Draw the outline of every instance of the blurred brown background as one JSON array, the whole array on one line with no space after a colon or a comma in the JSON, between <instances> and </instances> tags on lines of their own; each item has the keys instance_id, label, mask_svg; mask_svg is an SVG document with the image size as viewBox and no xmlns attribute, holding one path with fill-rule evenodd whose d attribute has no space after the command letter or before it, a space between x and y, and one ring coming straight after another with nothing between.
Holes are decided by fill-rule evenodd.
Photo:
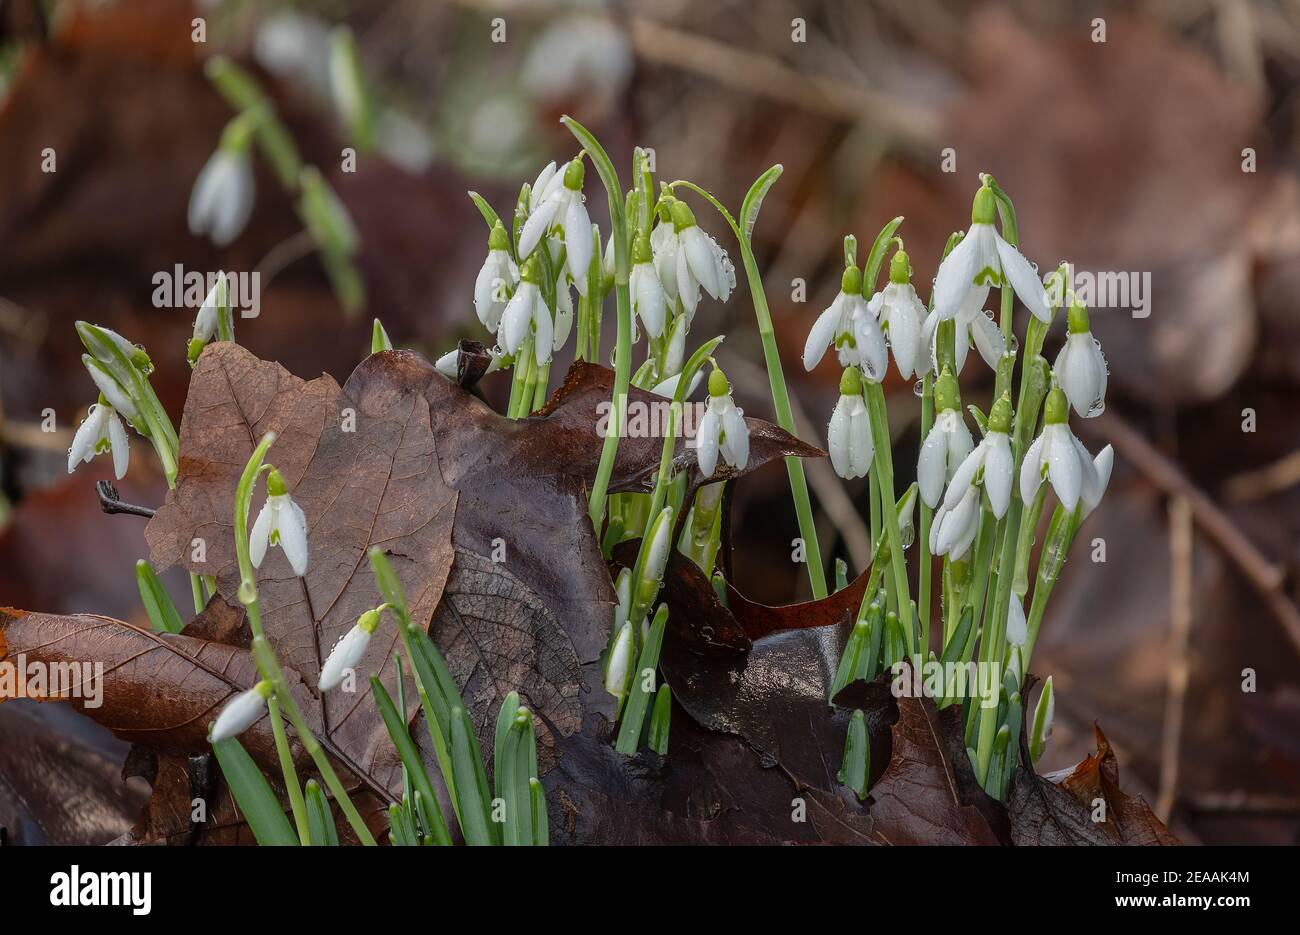
<instances>
[{"instance_id":1,"label":"blurred brown background","mask_svg":"<svg viewBox=\"0 0 1300 935\"><path fill-rule=\"evenodd\" d=\"M465 189L479 190L504 214L522 182L575 147L556 119L567 111L596 131L621 167L635 143L654 147L661 179L692 178L736 209L753 178L777 161L786 171L766 202L754 239L806 439L820 442L837 391L830 367L806 377L797 361L809 324L836 292L843 234L867 241L897 213L923 296L948 233L964 226L979 171L992 172L1017 203L1024 252L1045 270L1066 258L1082 269L1151 273L1151 317L1098 309L1092 323L1112 366L1108 410L1077 429L1091 449L1114 443L1118 462L1107 498L1085 527L1053 600L1033 669L1057 680L1057 731L1043 767L1068 766L1091 749L1091 722L1104 726L1133 785L1190 841L1296 843L1300 827L1300 321L1294 296L1300 284L1300 3L1235 0L1130 3L752 0L729 2L246 2L0 2L0 604L143 619L130 570L144 551L141 519L99 513L92 480L110 475L104 458L68 478L65 449L93 392L71 324L82 317L110 326L149 347L158 368L153 382L176 419L184 401L192 311L154 308L151 276L174 267L263 271L262 317L235 325L241 344L307 378L325 370L342 380L368 349L370 316L380 316L395 342L437 354L480 332L470 299L486 236ZM256 70L308 162L320 165L357 222L368 307L355 319L342 314L316 255L301 248L301 222L259 159L254 217L236 242L221 251L186 230L188 193L232 112L203 76L202 60L221 50ZM740 489L733 515L740 589L779 604L805 596L806 576L788 560L796 526L783 470L773 467ZM340 172L341 128L328 99L327 31L348 22L382 111L379 152L362 155L356 174ZM693 340L727 332L722 361L748 414L772 417L751 309L744 285L727 306L702 305ZM824 463L811 470L824 549L859 569L866 557L862 484L842 485ZM897 377L888 387L901 475L915 465L917 399ZM122 496L158 504L165 486L139 442ZM974 357L964 373L967 402L981 402L982 365ZM592 174L588 202L602 224L603 200ZM699 209L701 223L727 245L722 223ZM191 42L193 17L205 18L207 43ZM57 152L57 172L40 171L44 148ZM807 281L807 302L791 301L793 279ZM1106 562L1091 562L1090 543L1105 539ZM114 747L94 737L96 755L111 761ZM1243 692L1243 669L1255 670L1256 692ZM56 432L41 431L45 410L54 410ZM940 170L950 148L957 171ZM506 41L491 41L500 16Z\"/></svg>"}]
</instances>

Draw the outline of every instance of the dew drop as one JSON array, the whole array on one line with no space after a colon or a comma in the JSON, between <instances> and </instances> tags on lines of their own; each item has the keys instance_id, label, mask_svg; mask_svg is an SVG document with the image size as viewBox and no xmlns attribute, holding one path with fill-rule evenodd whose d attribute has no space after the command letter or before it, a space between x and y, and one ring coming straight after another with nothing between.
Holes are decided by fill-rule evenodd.
<instances>
[{"instance_id":1,"label":"dew drop","mask_svg":"<svg viewBox=\"0 0 1300 935\"><path fill-rule=\"evenodd\" d=\"M917 380L913 386L913 392L915 396L922 397L924 392L924 380Z\"/></svg>"}]
</instances>

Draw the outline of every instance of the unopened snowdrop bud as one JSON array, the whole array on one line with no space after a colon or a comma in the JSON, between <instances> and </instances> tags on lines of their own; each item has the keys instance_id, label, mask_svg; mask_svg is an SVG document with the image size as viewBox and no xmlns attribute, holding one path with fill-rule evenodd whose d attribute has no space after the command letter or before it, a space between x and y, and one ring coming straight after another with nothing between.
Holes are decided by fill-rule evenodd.
<instances>
[{"instance_id":1,"label":"unopened snowdrop bud","mask_svg":"<svg viewBox=\"0 0 1300 935\"><path fill-rule=\"evenodd\" d=\"M503 312L519 277L519 271L509 252L509 238L503 225L499 220L494 226L489 236L488 253L475 281L474 296L475 311L482 325L491 332L496 332Z\"/></svg>"},{"instance_id":2,"label":"unopened snowdrop bud","mask_svg":"<svg viewBox=\"0 0 1300 935\"><path fill-rule=\"evenodd\" d=\"M946 499L936 512L932 522L929 546L934 555L945 555L954 560L961 558L967 554L978 530L980 507L978 488L969 484L962 495L957 499L952 508L948 508Z\"/></svg>"},{"instance_id":3,"label":"unopened snowdrop bud","mask_svg":"<svg viewBox=\"0 0 1300 935\"><path fill-rule=\"evenodd\" d=\"M98 403L91 406L85 419L75 434L68 458L68 473L72 474L79 463L89 463L96 454L111 451L115 476L120 480L126 474L129 459L128 440L125 430L112 405L101 395Z\"/></svg>"},{"instance_id":4,"label":"unopened snowdrop bud","mask_svg":"<svg viewBox=\"0 0 1300 935\"><path fill-rule=\"evenodd\" d=\"M862 396L862 384L856 367L845 369L840 382L840 396L831 418L828 430L828 449L834 470L845 480L865 476L870 470L874 452L869 414Z\"/></svg>"},{"instance_id":5,"label":"unopened snowdrop bud","mask_svg":"<svg viewBox=\"0 0 1300 935\"><path fill-rule=\"evenodd\" d=\"M978 190L972 204L972 223L966 235L941 263L934 285L934 306L941 318L954 318L959 312L982 308L990 286L1008 284L1031 312L1042 321L1050 323L1052 317L1045 288L1028 260L999 234L994 225L997 214L996 196L987 184Z\"/></svg>"},{"instance_id":6,"label":"unopened snowdrop bud","mask_svg":"<svg viewBox=\"0 0 1300 935\"><path fill-rule=\"evenodd\" d=\"M898 524L900 536L900 543L904 549L908 548L915 539L915 506L917 499L918 484L913 483L906 491L897 508Z\"/></svg>"},{"instance_id":7,"label":"unopened snowdrop bud","mask_svg":"<svg viewBox=\"0 0 1300 935\"><path fill-rule=\"evenodd\" d=\"M693 315L698 304L700 287L716 300L726 302L735 284L735 271L727 255L713 238L700 229L689 206L683 201L675 200L671 207L673 228L677 241L675 274L677 283L677 295L688 315Z\"/></svg>"},{"instance_id":8,"label":"unopened snowdrop bud","mask_svg":"<svg viewBox=\"0 0 1300 935\"><path fill-rule=\"evenodd\" d=\"M102 395L113 408L135 426L140 427L139 412L130 395L104 365L87 354L82 356L83 364Z\"/></svg>"},{"instance_id":9,"label":"unopened snowdrop bud","mask_svg":"<svg viewBox=\"0 0 1300 935\"><path fill-rule=\"evenodd\" d=\"M1086 518L1099 504L1108 486L1113 466L1114 454L1112 446L1107 444L1097 455L1093 460L1093 468L1092 483L1085 483L1081 492L1081 496L1083 503L1081 518Z\"/></svg>"},{"instance_id":10,"label":"unopened snowdrop bud","mask_svg":"<svg viewBox=\"0 0 1300 935\"><path fill-rule=\"evenodd\" d=\"M742 412L735 406L725 374L715 366L709 378L709 402L696 436L697 460L700 470L705 477L712 477L716 469L719 455L734 469L743 470L748 463L749 451L749 431Z\"/></svg>"},{"instance_id":11,"label":"unopened snowdrop bud","mask_svg":"<svg viewBox=\"0 0 1300 935\"><path fill-rule=\"evenodd\" d=\"M630 276L630 291L634 312L640 319L648 335L656 339L663 333L666 311L664 292L658 275L653 264L653 255L648 235L640 234L635 241L633 251L633 265Z\"/></svg>"},{"instance_id":12,"label":"unopened snowdrop bud","mask_svg":"<svg viewBox=\"0 0 1300 935\"><path fill-rule=\"evenodd\" d=\"M113 330L84 321L76 321L75 329L87 352L123 385L129 384L133 371L146 375L152 372L153 364L146 350Z\"/></svg>"},{"instance_id":13,"label":"unopened snowdrop bud","mask_svg":"<svg viewBox=\"0 0 1300 935\"><path fill-rule=\"evenodd\" d=\"M1057 387L1049 391L1044 406L1044 429L1025 454L1020 473L1020 486L1022 502L1031 503L1044 479L1048 479L1065 509L1073 511L1084 488L1097 492L1098 481L1092 458L1070 430L1068 424L1069 403L1062 389ZM1100 493L1096 493L1096 499L1100 500Z\"/></svg>"},{"instance_id":14,"label":"unopened snowdrop bud","mask_svg":"<svg viewBox=\"0 0 1300 935\"><path fill-rule=\"evenodd\" d=\"M289 497L284 479L278 470L271 469L267 478L267 499L254 524L249 541L250 559L255 568L259 568L270 545L279 545L286 555L295 574L301 577L306 573L308 566L307 528L304 514L300 507Z\"/></svg>"},{"instance_id":15,"label":"unopened snowdrop bud","mask_svg":"<svg viewBox=\"0 0 1300 935\"><path fill-rule=\"evenodd\" d=\"M208 741L215 743L238 736L259 720L273 691L270 681L261 680L252 688L237 695L224 707L210 731Z\"/></svg>"},{"instance_id":16,"label":"unopened snowdrop bud","mask_svg":"<svg viewBox=\"0 0 1300 935\"><path fill-rule=\"evenodd\" d=\"M988 417L988 431L982 440L960 464L952 476L944 500L944 507L951 511L972 487L983 486L995 517L1000 520L1005 514L1010 503L1014 466L1009 437L1012 410L1009 395L1004 393L993 406Z\"/></svg>"},{"instance_id":17,"label":"unopened snowdrop bud","mask_svg":"<svg viewBox=\"0 0 1300 935\"><path fill-rule=\"evenodd\" d=\"M932 427L922 445L918 463L918 481L922 500L933 509L938 505L945 483L951 481L957 469L974 448L974 441L964 422L960 409L960 398L956 380L951 371L946 367L935 384L935 404L938 414Z\"/></svg>"},{"instance_id":18,"label":"unopened snowdrop bud","mask_svg":"<svg viewBox=\"0 0 1300 935\"><path fill-rule=\"evenodd\" d=\"M633 630L630 622L623 624L618 631L608 656L605 673L605 691L621 701L627 690L633 666L632 656L634 647Z\"/></svg>"},{"instance_id":19,"label":"unopened snowdrop bud","mask_svg":"<svg viewBox=\"0 0 1300 935\"><path fill-rule=\"evenodd\" d=\"M1068 331L1066 341L1055 361L1054 370L1055 376L1071 405L1081 417L1089 418L1101 415L1105 408L1104 400L1108 375L1106 361L1095 338L1091 334L1088 312L1082 304L1075 301L1068 310Z\"/></svg>"},{"instance_id":20,"label":"unopened snowdrop bud","mask_svg":"<svg viewBox=\"0 0 1300 935\"><path fill-rule=\"evenodd\" d=\"M1023 647L1028 638L1027 622L1023 607L1019 599L1013 593L1009 600L1006 624L1006 637L1009 644L1015 647Z\"/></svg>"},{"instance_id":21,"label":"unopened snowdrop bud","mask_svg":"<svg viewBox=\"0 0 1300 935\"><path fill-rule=\"evenodd\" d=\"M503 311L499 327L499 340L506 353L514 355L531 332L534 337L534 353L537 364L541 365L550 360L553 353L554 325L541 293L541 266L536 257L530 254L523 264L519 286Z\"/></svg>"},{"instance_id":22,"label":"unopened snowdrop bud","mask_svg":"<svg viewBox=\"0 0 1300 935\"><path fill-rule=\"evenodd\" d=\"M620 571L615 584L615 590L617 601L614 612L614 629L615 633L630 618L632 597L632 570L624 566Z\"/></svg>"},{"instance_id":23,"label":"unopened snowdrop bud","mask_svg":"<svg viewBox=\"0 0 1300 935\"><path fill-rule=\"evenodd\" d=\"M636 590L635 596L639 605L647 605L657 595L666 567L670 552L673 521L673 509L669 506L665 506L654 520L647 534L647 549Z\"/></svg>"},{"instance_id":24,"label":"unopened snowdrop bud","mask_svg":"<svg viewBox=\"0 0 1300 935\"><path fill-rule=\"evenodd\" d=\"M342 683L346 671L355 669L364 655L373 634L379 625L384 604L379 607L365 611L350 630L339 639L330 653L321 669L319 687L321 691L330 691Z\"/></svg>"},{"instance_id":25,"label":"unopened snowdrop bud","mask_svg":"<svg viewBox=\"0 0 1300 935\"><path fill-rule=\"evenodd\" d=\"M922 363L924 356L920 353L922 326L927 313L911 283L911 269L907 254L900 247L890 262L889 282L884 289L873 298L869 306L875 318L887 328L890 347L900 374L905 378L923 374L927 368Z\"/></svg>"},{"instance_id":26,"label":"unopened snowdrop bud","mask_svg":"<svg viewBox=\"0 0 1300 935\"><path fill-rule=\"evenodd\" d=\"M187 221L190 232L196 236L208 236L217 247L224 247L237 238L246 225L254 205L255 183L248 149L258 117L249 111L233 119L224 131L219 147L202 169L193 187L188 207Z\"/></svg>"},{"instance_id":27,"label":"unopened snowdrop bud","mask_svg":"<svg viewBox=\"0 0 1300 935\"><path fill-rule=\"evenodd\" d=\"M842 274L840 290L831 304L818 317L810 330L803 354L803 362L806 370L810 371L816 367L830 345L835 348L842 367L853 367L861 363L854 327L857 316L865 311L866 303L861 294L862 276L856 266L847 266Z\"/></svg>"},{"instance_id":28,"label":"unopened snowdrop bud","mask_svg":"<svg viewBox=\"0 0 1300 935\"><path fill-rule=\"evenodd\" d=\"M1039 697L1030 731L1029 745L1031 760L1035 762L1040 758L1052 733L1054 717L1054 693L1053 676L1048 676Z\"/></svg>"},{"instance_id":29,"label":"unopened snowdrop bud","mask_svg":"<svg viewBox=\"0 0 1300 935\"><path fill-rule=\"evenodd\" d=\"M228 293L228 281L224 272L219 272L213 285L206 296L196 316L192 338L187 347L187 357L190 363L194 364L205 347L224 329L233 335L233 316Z\"/></svg>"},{"instance_id":30,"label":"unopened snowdrop bud","mask_svg":"<svg viewBox=\"0 0 1300 935\"><path fill-rule=\"evenodd\" d=\"M591 232L591 221L585 206L585 198L582 192L584 176L584 165L581 158L576 158L569 163L564 175L564 186L568 194L563 221L564 238L566 250L566 266L580 294L587 295L587 275L592 259L594 247Z\"/></svg>"}]
</instances>

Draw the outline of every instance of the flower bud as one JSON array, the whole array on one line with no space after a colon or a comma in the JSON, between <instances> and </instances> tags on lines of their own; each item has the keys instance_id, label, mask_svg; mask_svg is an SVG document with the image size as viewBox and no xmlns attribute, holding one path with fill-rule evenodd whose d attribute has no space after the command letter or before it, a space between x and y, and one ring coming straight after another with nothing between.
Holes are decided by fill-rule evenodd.
<instances>
[{"instance_id":1,"label":"flower bud","mask_svg":"<svg viewBox=\"0 0 1300 935\"><path fill-rule=\"evenodd\" d=\"M264 680L259 682L252 688L235 696L223 709L210 730L209 741L214 743L234 737L244 732L262 716L267 700L272 694L271 682Z\"/></svg>"}]
</instances>

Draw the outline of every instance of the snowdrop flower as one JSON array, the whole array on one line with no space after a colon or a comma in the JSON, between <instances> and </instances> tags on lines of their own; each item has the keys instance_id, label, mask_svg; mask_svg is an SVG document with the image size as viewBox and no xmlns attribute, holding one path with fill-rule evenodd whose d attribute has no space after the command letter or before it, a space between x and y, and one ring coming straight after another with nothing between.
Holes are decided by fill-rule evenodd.
<instances>
[{"instance_id":1,"label":"snowdrop flower","mask_svg":"<svg viewBox=\"0 0 1300 935\"><path fill-rule=\"evenodd\" d=\"M988 431L982 440L961 463L951 478L943 503L944 509L953 510L969 490L983 485L995 518L1000 519L1005 515L1010 502L1014 465L1009 436L1011 417L1010 395L1004 393L991 409L988 419Z\"/></svg>"},{"instance_id":2,"label":"snowdrop flower","mask_svg":"<svg viewBox=\"0 0 1300 935\"><path fill-rule=\"evenodd\" d=\"M734 268L726 253L713 238L700 229L689 206L684 201L676 200L672 203L673 234L676 240L675 259L676 294L688 316L693 316L698 305L700 288L717 300L726 302L736 283Z\"/></svg>"},{"instance_id":3,"label":"snowdrop flower","mask_svg":"<svg viewBox=\"0 0 1300 935\"><path fill-rule=\"evenodd\" d=\"M303 510L288 496L284 478L278 471L272 468L267 478L267 499L255 522L251 532L249 545L251 562L255 568L259 568L270 545L279 545L286 555L295 574L300 577L306 574L308 563L307 527Z\"/></svg>"},{"instance_id":4,"label":"snowdrop flower","mask_svg":"<svg viewBox=\"0 0 1300 935\"><path fill-rule=\"evenodd\" d=\"M719 453L733 469L742 470L747 465L749 454L749 431L742 412L734 404L727 379L721 370L715 367L710 375L708 383L709 395L708 408L701 419L696 439L698 465L705 478L712 477L716 469Z\"/></svg>"},{"instance_id":5,"label":"snowdrop flower","mask_svg":"<svg viewBox=\"0 0 1300 935\"><path fill-rule=\"evenodd\" d=\"M322 667L319 680L320 691L330 691L340 684L348 670L355 670L366 650L373 634L379 625L381 613L386 605L365 611L358 619L355 625L337 641Z\"/></svg>"},{"instance_id":6,"label":"snowdrop flower","mask_svg":"<svg viewBox=\"0 0 1300 935\"><path fill-rule=\"evenodd\" d=\"M909 379L915 372L919 377L926 372L917 358L921 342L921 331L926 311L910 282L911 270L907 254L900 248L891 260L888 285L871 299L868 305L873 317L886 326L890 347L900 374Z\"/></svg>"},{"instance_id":7,"label":"snowdrop flower","mask_svg":"<svg viewBox=\"0 0 1300 935\"><path fill-rule=\"evenodd\" d=\"M224 707L211 729L208 739L213 743L232 738L242 733L260 719L273 690L270 682L262 679L252 688L237 695Z\"/></svg>"},{"instance_id":8,"label":"snowdrop flower","mask_svg":"<svg viewBox=\"0 0 1300 935\"><path fill-rule=\"evenodd\" d=\"M671 205L674 200L669 196L665 196L660 205L661 218L651 232L649 240L652 253L652 261L658 275L667 306L671 309L675 308L678 298L678 288L676 272L679 243L671 219ZM606 265L612 273L611 261L607 259ZM607 255L611 252L607 247Z\"/></svg>"},{"instance_id":9,"label":"snowdrop flower","mask_svg":"<svg viewBox=\"0 0 1300 935\"><path fill-rule=\"evenodd\" d=\"M188 207L187 220L190 232L196 236L208 236L217 247L227 246L242 232L252 212L255 194L255 183L249 153L253 124L247 115L241 115L230 122L216 151L202 169L193 187Z\"/></svg>"},{"instance_id":10,"label":"snowdrop flower","mask_svg":"<svg viewBox=\"0 0 1300 935\"><path fill-rule=\"evenodd\" d=\"M997 213L996 196L988 185L980 187L974 198L971 215L972 223L966 235L941 263L934 284L934 306L942 318L951 318L972 308L982 308L990 286L1009 284L1029 310L1042 321L1050 323L1051 313L1045 288L1029 261L1000 235L994 226Z\"/></svg>"},{"instance_id":11,"label":"snowdrop flower","mask_svg":"<svg viewBox=\"0 0 1300 935\"><path fill-rule=\"evenodd\" d=\"M1085 484L1081 492L1083 503L1081 518L1085 518L1097 507L1107 488L1111 476L1113 465L1113 448L1108 443L1097 455L1093 460L1093 467L1095 478L1095 483L1091 485Z\"/></svg>"},{"instance_id":12,"label":"snowdrop flower","mask_svg":"<svg viewBox=\"0 0 1300 935\"><path fill-rule=\"evenodd\" d=\"M840 382L840 397L833 412L828 428L828 448L832 464L837 474L846 480L865 476L871 468L874 451L869 414L862 396L861 380L855 367L845 369Z\"/></svg>"},{"instance_id":13,"label":"snowdrop flower","mask_svg":"<svg viewBox=\"0 0 1300 935\"><path fill-rule=\"evenodd\" d=\"M115 475L120 481L127 471L129 457L128 440L125 430L114 408L102 395L98 402L90 407L86 417L76 432L68 457L68 473L72 474L78 464L90 462L96 454L111 451Z\"/></svg>"},{"instance_id":14,"label":"snowdrop flower","mask_svg":"<svg viewBox=\"0 0 1300 935\"><path fill-rule=\"evenodd\" d=\"M938 505L945 483L951 480L959 467L974 447L973 439L962 418L957 383L951 371L946 367L936 382L934 396L938 414L932 427L922 445L918 462L918 480L922 501L932 508Z\"/></svg>"},{"instance_id":15,"label":"snowdrop flower","mask_svg":"<svg viewBox=\"0 0 1300 935\"><path fill-rule=\"evenodd\" d=\"M953 319L955 330L955 359L956 373L960 375L972 343L989 368L995 370L1006 351L1005 338L997 323L980 306L974 305L971 309L959 312ZM938 325L943 320L937 310L929 313L922 327L922 342L930 346L931 366L937 367L938 349Z\"/></svg>"},{"instance_id":16,"label":"snowdrop flower","mask_svg":"<svg viewBox=\"0 0 1300 935\"><path fill-rule=\"evenodd\" d=\"M640 319L650 337L657 338L663 333L666 317L666 303L663 287L653 262L653 255L648 236L638 235L634 244L633 265L630 276L630 290L634 312Z\"/></svg>"},{"instance_id":17,"label":"snowdrop flower","mask_svg":"<svg viewBox=\"0 0 1300 935\"><path fill-rule=\"evenodd\" d=\"M933 555L946 555L955 560L966 555L977 533L980 516L980 505L978 488L968 485L964 492L951 509L947 505L947 501L938 508L932 521L929 546Z\"/></svg>"},{"instance_id":18,"label":"snowdrop flower","mask_svg":"<svg viewBox=\"0 0 1300 935\"><path fill-rule=\"evenodd\" d=\"M454 381L459 380L459 360L461 352L459 347L437 358L434 366L439 373ZM490 349L489 353L492 359L484 371L484 375L499 371L502 365L502 355L498 349Z\"/></svg>"},{"instance_id":19,"label":"snowdrop flower","mask_svg":"<svg viewBox=\"0 0 1300 935\"><path fill-rule=\"evenodd\" d=\"M494 226L489 237L487 256L476 278L474 290L475 311L480 321L488 331L495 333L498 328L501 316L509 300L511 292L519 279L519 271L509 252L509 239L503 225L498 221Z\"/></svg>"},{"instance_id":20,"label":"snowdrop flower","mask_svg":"<svg viewBox=\"0 0 1300 935\"><path fill-rule=\"evenodd\" d=\"M634 647L633 630L630 622L625 622L617 632L606 661L605 682L605 689L607 693L621 700L626 692L632 672L632 656Z\"/></svg>"},{"instance_id":21,"label":"snowdrop flower","mask_svg":"<svg viewBox=\"0 0 1300 935\"><path fill-rule=\"evenodd\" d=\"M805 345L803 361L806 370L813 370L823 357L828 346L835 346L841 367L862 366L871 380L878 381L883 377L887 362L887 348L875 318L861 294L862 280L860 271L854 266L848 266L842 275L840 292L814 323Z\"/></svg>"},{"instance_id":22,"label":"snowdrop flower","mask_svg":"<svg viewBox=\"0 0 1300 935\"><path fill-rule=\"evenodd\" d=\"M531 332L534 337L534 352L536 363L540 366L550 360L553 354L554 324L540 292L540 265L534 256L530 255L524 262L518 287L502 313L498 334L500 343L507 354L515 355Z\"/></svg>"},{"instance_id":23,"label":"snowdrop flower","mask_svg":"<svg viewBox=\"0 0 1300 935\"><path fill-rule=\"evenodd\" d=\"M1053 369L1060 386L1076 413L1085 419L1101 415L1105 407L1104 400L1108 375L1106 362L1097 342L1090 332L1089 316L1085 307L1076 300L1069 308L1067 320L1068 333L1064 346L1057 357Z\"/></svg>"},{"instance_id":24,"label":"snowdrop flower","mask_svg":"<svg viewBox=\"0 0 1300 935\"><path fill-rule=\"evenodd\" d=\"M1099 501L1101 496L1097 472L1087 451L1072 433L1067 423L1069 406L1065 392L1056 386L1048 393L1044 408L1044 429L1025 454L1020 473L1021 498L1024 503L1032 502L1045 477L1049 480L1060 502L1068 510L1074 510L1085 490L1089 500Z\"/></svg>"},{"instance_id":25,"label":"snowdrop flower","mask_svg":"<svg viewBox=\"0 0 1300 935\"><path fill-rule=\"evenodd\" d=\"M525 222L520 234L519 253L522 258L529 257L552 227L558 226L565 232L566 266L580 293L585 296L587 287L586 280L594 249L591 237L591 224L582 193L584 166L580 156L568 163L562 175L553 171L547 177L547 170L537 179L542 188L540 195L535 188L533 194L538 196L538 201Z\"/></svg>"},{"instance_id":26,"label":"snowdrop flower","mask_svg":"<svg viewBox=\"0 0 1300 935\"><path fill-rule=\"evenodd\" d=\"M114 409L134 425L139 424L139 411L132 399L123 387L105 366L88 354L84 354L82 358L83 364L102 395Z\"/></svg>"}]
</instances>

